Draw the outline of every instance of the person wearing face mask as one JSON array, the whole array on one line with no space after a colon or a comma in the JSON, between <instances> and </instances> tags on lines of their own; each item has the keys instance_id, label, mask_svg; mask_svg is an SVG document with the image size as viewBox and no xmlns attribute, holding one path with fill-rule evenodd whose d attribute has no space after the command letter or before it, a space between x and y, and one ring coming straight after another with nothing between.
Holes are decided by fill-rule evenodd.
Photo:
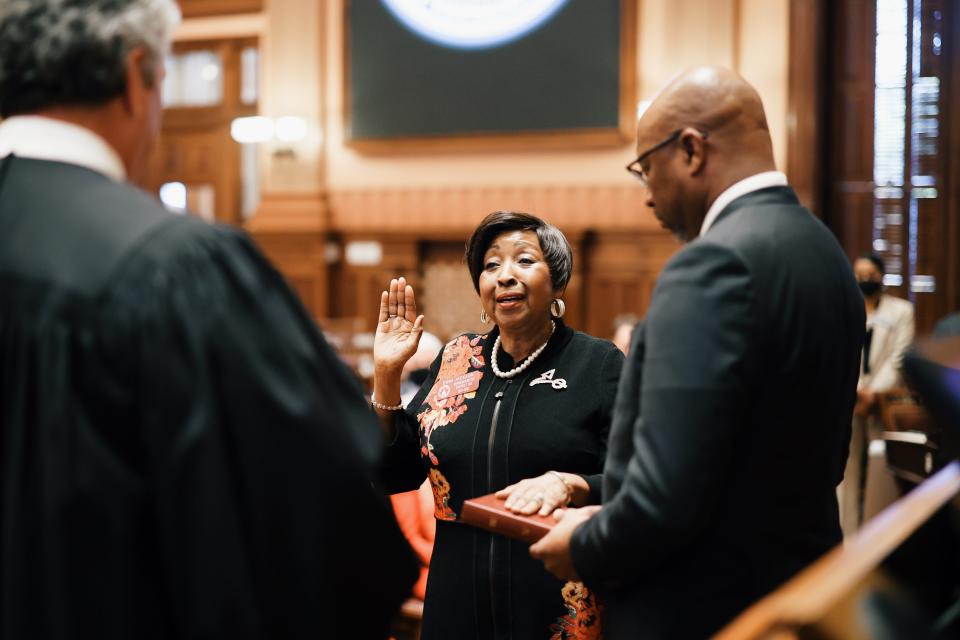
<instances>
[{"instance_id":1,"label":"person wearing face mask","mask_svg":"<svg viewBox=\"0 0 960 640\"><path fill-rule=\"evenodd\" d=\"M857 258L853 265L854 273L864 297L866 317L866 330L858 389L858 399L854 415L861 417L867 416L875 404L877 393L902 385L901 367L904 354L914 338L914 307L909 301L885 294L883 290L884 264L881 258L875 254L869 253Z\"/></svg>"},{"instance_id":2,"label":"person wearing face mask","mask_svg":"<svg viewBox=\"0 0 960 640\"><path fill-rule=\"evenodd\" d=\"M866 318L866 331L862 353L850 446L844 480L839 489L841 524L846 536L855 532L861 523L866 451L870 440L879 437L881 426L875 415L878 394L904 384L901 372L902 359L914 338L914 309L911 302L883 293L884 261L874 253L860 255L853 263L853 270L864 299Z\"/></svg>"},{"instance_id":3,"label":"person wearing face mask","mask_svg":"<svg viewBox=\"0 0 960 640\"><path fill-rule=\"evenodd\" d=\"M509 510L547 515L559 507L598 504L607 437L623 356L612 343L589 336L565 326L563 295L572 271L572 251L561 231L531 214L495 211L482 221L467 243L466 261L481 304L481 319L493 326L488 333L459 335L443 348L416 396L403 409L400 394L400 370L416 351L425 318L417 313L414 289L402 278L394 279L382 294L374 350L375 376L372 402L389 444L381 477L389 493L409 491L428 478L432 487L437 525L425 600L422 638L600 638L600 611L593 593L580 583L557 580L530 556L526 544L457 523L464 500L497 491Z\"/></svg>"}]
</instances>

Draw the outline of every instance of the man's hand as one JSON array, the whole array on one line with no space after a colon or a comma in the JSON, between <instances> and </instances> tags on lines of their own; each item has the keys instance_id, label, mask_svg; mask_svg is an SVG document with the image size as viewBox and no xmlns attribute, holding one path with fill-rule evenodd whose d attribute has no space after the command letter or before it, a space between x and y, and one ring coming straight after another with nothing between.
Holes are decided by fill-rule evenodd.
<instances>
[{"instance_id":1,"label":"man's hand","mask_svg":"<svg viewBox=\"0 0 960 640\"><path fill-rule=\"evenodd\" d=\"M561 579L579 581L570 553L570 540L577 527L597 513L602 508L599 506L589 506L585 508L558 510L554 513L559 522L546 536L530 547L530 554L534 558L542 561L546 569Z\"/></svg>"}]
</instances>

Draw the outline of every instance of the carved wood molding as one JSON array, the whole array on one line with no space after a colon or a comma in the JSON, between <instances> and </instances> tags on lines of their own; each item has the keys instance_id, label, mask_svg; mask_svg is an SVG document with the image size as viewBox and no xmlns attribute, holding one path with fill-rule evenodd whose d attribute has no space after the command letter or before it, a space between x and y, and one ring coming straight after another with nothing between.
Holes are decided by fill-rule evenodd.
<instances>
[{"instance_id":1,"label":"carved wood molding","mask_svg":"<svg viewBox=\"0 0 960 640\"><path fill-rule=\"evenodd\" d=\"M264 7L264 0L180 0L179 4L184 18L191 18L201 16L223 15L243 13L254 13L262 11Z\"/></svg>"},{"instance_id":2,"label":"carved wood molding","mask_svg":"<svg viewBox=\"0 0 960 640\"><path fill-rule=\"evenodd\" d=\"M445 187L337 189L329 192L330 225L333 230L350 233L377 232L395 232L427 234L442 233L462 234L473 229L483 216L495 210L516 210L529 212L545 218L569 234L588 229L645 231L660 230L659 224L643 202L644 190L630 183L623 185L521 185Z\"/></svg>"},{"instance_id":3,"label":"carved wood molding","mask_svg":"<svg viewBox=\"0 0 960 640\"><path fill-rule=\"evenodd\" d=\"M630 185L442 187L336 190L329 193L266 193L256 216L245 226L298 292L315 317L356 316L372 323L379 292L390 277L405 273L420 288L420 269L443 262L448 255L458 271L464 269L460 259L463 241L487 212L507 208L525 210L544 216L563 230L575 249L575 276L566 296L571 324L602 336L608 335L613 318L624 310L644 314L659 270L679 245L659 224L643 203L643 189ZM352 240L372 240L381 244L384 256L378 265L355 266L342 262L328 266L325 250L331 240L342 247Z\"/></svg>"},{"instance_id":4,"label":"carved wood molding","mask_svg":"<svg viewBox=\"0 0 960 640\"><path fill-rule=\"evenodd\" d=\"M264 36L268 32L267 15L263 12L257 13L242 13L226 15L200 15L196 18L186 14L183 20L174 33L173 39L178 44L240 38L256 38Z\"/></svg>"}]
</instances>

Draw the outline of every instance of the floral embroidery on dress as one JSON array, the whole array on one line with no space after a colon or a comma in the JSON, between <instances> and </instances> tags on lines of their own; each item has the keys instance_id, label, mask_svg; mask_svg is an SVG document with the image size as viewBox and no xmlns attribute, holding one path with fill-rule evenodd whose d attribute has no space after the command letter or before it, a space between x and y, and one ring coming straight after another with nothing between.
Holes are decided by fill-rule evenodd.
<instances>
[{"instance_id":1,"label":"floral embroidery on dress","mask_svg":"<svg viewBox=\"0 0 960 640\"><path fill-rule=\"evenodd\" d=\"M456 520L457 516L449 504L450 485L448 481L439 470L435 468L430 468L428 476L431 484L434 500L435 514L435 518L439 520L452 521Z\"/></svg>"},{"instance_id":2,"label":"floral embroidery on dress","mask_svg":"<svg viewBox=\"0 0 960 640\"><path fill-rule=\"evenodd\" d=\"M456 422L468 409L467 400L476 398L476 390L483 375L484 360L481 341L487 337L483 334L473 338L463 335L448 343L444 349L440 367L433 386L427 396L417 417L420 427L421 455L430 461L429 477L433 490L435 506L435 517L440 520L456 520L456 514L449 505L451 486L438 468L440 462L430 441L431 435L436 429Z\"/></svg>"},{"instance_id":3,"label":"floral embroidery on dress","mask_svg":"<svg viewBox=\"0 0 960 640\"><path fill-rule=\"evenodd\" d=\"M472 339L465 335L460 336L444 348L441 365L433 385L422 406L423 410L417 417L427 441L434 429L453 423L467 411L466 400L476 397L475 391L458 394L451 387L450 382L462 380L468 376L477 383L483 375L482 369L485 364L480 341L487 336L483 334Z\"/></svg>"},{"instance_id":4,"label":"floral embroidery on dress","mask_svg":"<svg viewBox=\"0 0 960 640\"><path fill-rule=\"evenodd\" d=\"M551 635L549 640L598 640L602 638L602 631L601 618L602 608L595 595L582 582L566 582L561 591L567 613L550 626Z\"/></svg>"}]
</instances>

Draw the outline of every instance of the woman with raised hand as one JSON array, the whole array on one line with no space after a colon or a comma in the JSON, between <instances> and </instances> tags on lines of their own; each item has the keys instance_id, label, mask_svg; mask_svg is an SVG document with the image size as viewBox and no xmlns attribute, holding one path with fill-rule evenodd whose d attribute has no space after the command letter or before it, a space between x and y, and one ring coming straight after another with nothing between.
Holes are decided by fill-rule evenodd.
<instances>
[{"instance_id":1,"label":"woman with raised hand","mask_svg":"<svg viewBox=\"0 0 960 640\"><path fill-rule=\"evenodd\" d=\"M481 320L493 326L487 334L462 334L448 343L433 364L420 391L404 410L400 400L400 373L406 360L415 353L425 318L417 313L415 291L403 278L394 279L382 296L374 349L375 374L372 404L384 428L388 446L382 476L388 493L412 490L428 477L433 490L437 530L426 595L422 638L600 638L599 606L591 592L579 583L561 583L530 557L526 544L458 523L462 501L497 491L513 512L549 514L558 507L598 504L608 430L623 356L613 344L570 329L561 321L566 307L562 298L572 272L572 250L559 229L530 214L498 211L484 218L467 243L466 261L481 304Z\"/></svg>"}]
</instances>

